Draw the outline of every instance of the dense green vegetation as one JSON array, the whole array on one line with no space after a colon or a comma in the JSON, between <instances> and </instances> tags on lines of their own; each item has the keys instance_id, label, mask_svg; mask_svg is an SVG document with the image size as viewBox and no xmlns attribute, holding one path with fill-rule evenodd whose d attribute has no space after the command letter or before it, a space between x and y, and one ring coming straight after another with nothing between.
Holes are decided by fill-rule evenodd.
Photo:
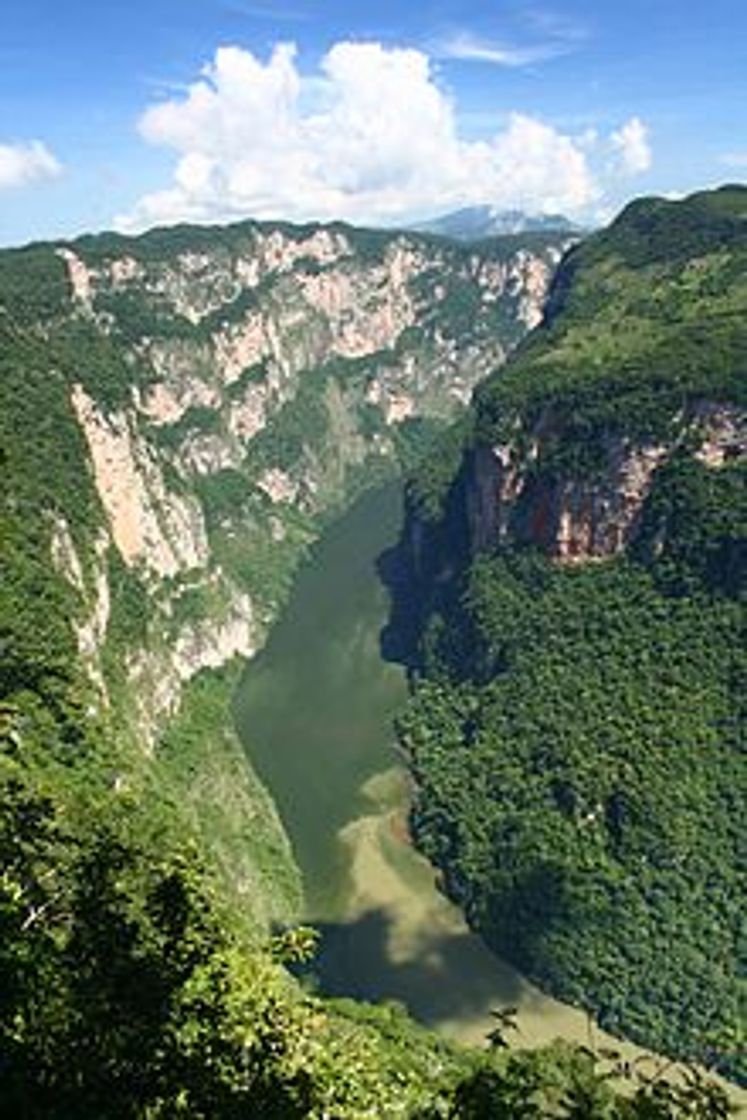
<instances>
[{"instance_id":1,"label":"dense green vegetation","mask_svg":"<svg viewBox=\"0 0 747 1120\"><path fill-rule=\"evenodd\" d=\"M744 263L747 250L747 188L701 195L675 205L654 199L632 204L608 230L594 235L570 251L551 293L546 324L530 336L503 377L491 379L479 390L478 433L483 440L510 439L518 419L527 436L538 423L548 428L550 420L562 435L554 448L548 440L545 453L558 455L557 468L594 469L599 460L589 459L604 438L620 434L638 440L671 440L679 431L683 411L701 399L747 403L745 375L747 279Z\"/></svg>"},{"instance_id":2,"label":"dense green vegetation","mask_svg":"<svg viewBox=\"0 0 747 1120\"><path fill-rule=\"evenodd\" d=\"M657 1073L620 1090L618 1061L561 1045L532 1054L505 1050L501 1018L485 1052L456 1050L413 1025L401 1009L322 1001L306 991L287 968L307 955L314 936L292 926L299 890L297 874L268 798L248 768L226 719L237 666L194 676L169 722L141 707L132 666L141 659L143 686L156 687L168 670L167 647L181 629L227 610L227 585L214 578L219 570L253 598L260 625L267 625L287 594L296 565L325 518L394 464L369 453L385 432L380 409L359 400L371 363L331 363L309 372L302 389L279 409L244 462L188 481L204 512L212 556L207 573L184 572L158 580L144 565L127 565L103 532L106 523L82 433L70 405L71 386L79 382L105 415L129 407L154 376L138 346L146 335L168 345L203 342L214 317L201 326L170 310L158 286L171 260L206 251L230 263L253 242L256 224L220 231L180 227L130 240L111 235L82 239L73 247L91 266L103 267L115 256L129 256L148 271L156 294L145 300L142 289L96 294L92 311L73 305L64 266L51 245L0 254L0 1055L0 1102L9 1116L71 1120L176 1117L462 1117L719 1118L728 1114L722 1092L695 1075L675 1086ZM678 599L661 623L694 682L733 634L739 556L731 550L731 496L721 508L704 478L677 474L640 536L641 558L629 561L646 604ZM432 662L443 659L443 692L473 705L483 679L496 673L506 612L493 602L489 569L473 583L470 609L493 620L476 643L478 677L456 682L436 637ZM149 449L173 492L184 493L188 484L176 468L181 437L215 434L223 416L195 404L174 425L148 426ZM266 469L295 469L299 486L306 466L321 463L328 472L319 509L273 502L255 484ZM412 419L391 437L396 458L411 464L430 446L434 425ZM444 322L453 334L468 334L477 310L462 280L446 291ZM703 627L695 653L683 648L696 594L719 617L718 641ZM102 572L108 589L108 623L102 649L85 648L79 636L97 608ZM692 830L727 787L730 772L720 770L700 796L700 768L692 783ZM698 507L692 539L660 552L657 526ZM524 609L515 614L517 641L535 624L518 569L508 558L504 583ZM382 261L392 235L341 227L359 256ZM725 686L715 670L704 680L715 692L705 709L717 730L729 717ZM562 614L564 595L537 560L532 577ZM713 879L718 905L732 914L726 855ZM687 725L696 699L674 692L671 726ZM257 296L222 292L227 320L242 314ZM734 839L714 810L713 834L725 852ZM268 371L255 365L234 382L234 396ZM352 464L333 453L344 436L361 449ZM316 227L262 226L300 241ZM442 248L445 267L465 263L467 250ZM666 889L666 866L649 873L651 891ZM721 1022L727 1005L714 988L711 1020ZM401 344L420 346L430 328L425 324ZM695 969L689 991L700 1000L704 973ZM611 759L605 780L611 789L621 762ZM661 852L665 865L671 839L662 822ZM607 599L625 597L611 575ZM509 250L497 244L485 250L501 261ZM549 821L542 842L563 833ZM683 949L679 967L689 971L692 958ZM594 597L579 574L578 594ZM657 813L659 786L647 792ZM502 310L482 323L497 327ZM454 722L446 710L441 736ZM608 855L589 845L601 865Z\"/></svg>"},{"instance_id":3,"label":"dense green vegetation","mask_svg":"<svg viewBox=\"0 0 747 1120\"><path fill-rule=\"evenodd\" d=\"M314 951L310 931L287 929L260 944L246 938L246 925L219 889L183 819L163 811L163 784L158 800L122 779L112 782L112 749L101 727L65 712L56 721L40 695L32 703L26 691L0 707L0 1098L8 1115L73 1120L186 1116L208 1117L489 1117L498 1115L719 1119L728 1115L724 1093L701 1079L670 1086L653 1067L619 1097L616 1062L560 1045L531 1055L504 1051L505 1031L500 1020L486 1052L459 1051L416 1027L397 1006L368 1007L348 1001L324 1002L304 991L285 969ZM237 775L217 767L211 779L188 709L172 731L160 766L173 766L169 753L178 751L180 786L193 811L204 812L205 801L192 802L194 767L203 769L202 779L221 781L221 803L236 797L227 788ZM265 904L252 883L242 899L244 908L259 909Z\"/></svg>"},{"instance_id":4,"label":"dense green vegetation","mask_svg":"<svg viewBox=\"0 0 747 1120\"><path fill-rule=\"evenodd\" d=\"M706 466L693 456L705 436L702 417L719 402L738 410L747 389L747 190L732 189L673 204L650 200L632 205L611 228L573 250L559 276L549 322L529 339L506 371L481 387L469 441L508 442L518 463L534 444L523 505L505 541L476 556L470 547L471 454L449 473L428 464L414 484L421 606L411 658L421 678L399 729L418 783L412 823L419 846L445 871L448 887L496 949L550 990L597 1013L604 1026L669 1053L703 1061L745 1082L744 900L745 896L743 807L747 798L745 600L747 572L747 492L744 453L736 444L722 466ZM532 510L566 482L604 486L615 438L627 446L656 439L671 449L656 472L627 553L581 566L560 566L531 543Z\"/></svg>"},{"instance_id":5,"label":"dense green vegetation","mask_svg":"<svg viewBox=\"0 0 747 1120\"><path fill-rule=\"evenodd\" d=\"M306 930L282 932L260 950L242 943L224 921L195 849L148 816L129 794L109 795L101 785L83 795L59 774L45 783L25 764L25 736L15 709L3 708L0 784L0 933L0 1090L4 1108L15 1117L88 1119L160 1117L355 1117L486 1118L494 1116L719 1119L729 1114L723 1092L699 1078L671 1086L654 1071L622 1097L609 1079L618 1063L561 1045L531 1054L508 1053L500 1020L487 1053L458 1051L415 1027L397 1007L367 1008L348 1001L326 1003L305 994L282 967L307 956L315 941Z\"/></svg>"},{"instance_id":6,"label":"dense green vegetation","mask_svg":"<svg viewBox=\"0 0 747 1120\"><path fill-rule=\"evenodd\" d=\"M170 638L163 624L154 627L154 588L141 571L126 566L115 547L97 557L96 544L105 519L89 468L84 437L70 405L70 384L80 380L104 407L121 404L132 370L120 351L88 321L72 317L64 301L62 263L45 247L0 254L1 295L0 325L0 703L11 705L24 729L25 765L37 772L69 776L76 788L99 783L138 791L146 813L203 845L203 860L219 892L230 893L251 864L262 881L263 905L247 916L248 928L266 928L270 917L290 916L299 895L288 850L279 850L280 827L227 728L229 697L235 675L199 684L152 767L140 741L127 669L129 656L151 645L157 662L159 644ZM75 630L88 620L96 602L96 581L103 566L108 587L107 639L100 656L107 691L103 697L79 653ZM185 590L176 600L172 627L191 612L197 619L221 608L217 589ZM222 765L231 778L235 814L218 815L211 786ZM195 773L171 764L173 744L178 742L189 759L188 743L200 734L204 769L191 759ZM262 805L252 830L240 826L235 818ZM188 790L202 791L204 816L198 819Z\"/></svg>"},{"instance_id":7,"label":"dense green vegetation","mask_svg":"<svg viewBox=\"0 0 747 1120\"><path fill-rule=\"evenodd\" d=\"M736 1029L740 1020L738 957L744 884L738 863L743 836L738 805L745 778L739 738L744 716L730 690L746 677L741 612L735 604L662 597L648 574L623 562L593 571L553 572L536 559L511 554L478 564L472 575L468 610L474 626L471 668L480 683L430 682L422 686L401 728L420 787L413 819L424 852L448 869L450 886L476 926L487 931L496 948L564 998L597 1010L604 1026L684 1057L718 1057L720 1032ZM728 1068L741 1069L736 1054Z\"/></svg>"}]
</instances>

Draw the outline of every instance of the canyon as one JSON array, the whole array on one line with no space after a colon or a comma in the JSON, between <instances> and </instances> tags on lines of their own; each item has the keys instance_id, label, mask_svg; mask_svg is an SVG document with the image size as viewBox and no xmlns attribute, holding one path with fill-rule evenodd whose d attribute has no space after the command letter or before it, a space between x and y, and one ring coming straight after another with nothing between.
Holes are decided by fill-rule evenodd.
<instances>
[{"instance_id":1,"label":"canyon","mask_svg":"<svg viewBox=\"0 0 747 1120\"><path fill-rule=\"evenodd\" d=\"M192 945L213 980L190 974L177 999L214 1001L236 1092L262 1093L265 1068L302 1096L309 1069L331 1115L354 1116L356 1092L400 1110L433 1100L423 1068L434 1062L440 1076L483 1061L421 1035L400 1010L319 1000L280 966L304 961L306 931L293 932L303 916L321 926L318 980L337 996L389 997L391 976L423 1020L457 1036L480 1037L501 1014L465 993L426 934L430 922L483 962L493 960L474 933L550 996L506 971L508 992L739 1080L735 930L739 897L734 812L738 773L744 560L744 193L733 187L675 202L636 202L609 227L582 240L568 228L461 243L425 233L245 221L229 228L175 227L134 238L106 234L0 252L0 453L4 467L1 606L4 813L14 851L9 913L21 940L39 922L41 999L47 967L75 994L80 974L67 968L79 929L96 938L87 890L105 926L142 939L122 974ZM312 706L357 672L364 683L349 687L339 732L319 714L321 740L304 778L309 677ZM312 665L305 665L303 625L279 664L285 612L293 635L295 590L310 584ZM323 574L314 593L315 557L349 531L349 570ZM376 937L384 983L363 984L348 968ZM400 542L377 496L407 480ZM332 1050L357 1064L361 1081L324 1081ZM395 718L399 755L387 728L365 732L356 704ZM210 1015L169 1036L182 1060ZM343 621L342 661L314 688ZM57 919L57 878L65 875L71 918ZM99 962L96 985L116 993L118 973ZM42 821L29 852L16 852L28 820ZM421 917L409 926L402 907L408 882ZM544 1058L516 1052L515 1068L540 1072ZM246 1074L246 1052L262 1053L258 1082ZM566 1078L576 1051L550 1050ZM331 855L330 871L313 869L319 851ZM49 1030L68 1040L67 1025L49 1018Z\"/></svg>"}]
</instances>

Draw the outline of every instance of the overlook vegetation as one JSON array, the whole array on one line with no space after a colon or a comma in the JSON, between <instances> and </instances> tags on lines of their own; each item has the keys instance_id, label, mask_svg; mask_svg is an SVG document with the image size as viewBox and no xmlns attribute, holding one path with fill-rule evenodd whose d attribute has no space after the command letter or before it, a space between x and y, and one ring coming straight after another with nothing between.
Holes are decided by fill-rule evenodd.
<instances>
[{"instance_id":1,"label":"overlook vegetation","mask_svg":"<svg viewBox=\"0 0 747 1120\"><path fill-rule=\"evenodd\" d=\"M595 1011L604 1026L668 1053L701 1061L745 1082L744 850L746 649L747 499L744 447L719 466L706 466L693 456L701 440L696 419L704 402L744 406L747 379L747 190L734 188L672 204L650 200L631 205L611 228L572 250L558 276L546 324L529 338L507 370L481 386L467 445L502 442L521 460L536 439L524 514L558 483L591 482L603 488L615 439L630 447L657 440L670 450L657 472L625 553L566 567L514 532L476 556L470 545L471 454L444 476L425 464L410 493L420 520L419 579L424 604L411 654L420 679L399 731L417 780L412 822L418 845L444 870L449 890L496 949L557 995Z\"/></svg>"},{"instance_id":2,"label":"overlook vegetation","mask_svg":"<svg viewBox=\"0 0 747 1120\"><path fill-rule=\"evenodd\" d=\"M78 744L77 767L68 761L49 766L43 778L29 766L26 720L13 705L3 706L0 833L3 873L0 883L0 1094L9 1114L31 1118L254 1117L260 1118L397 1116L487 1119L494 1116L634 1118L727 1117L730 1111L722 1091L696 1074L672 1085L655 1068L642 1070L623 1095L618 1089L625 1072L612 1054L604 1058L562 1044L529 1054L505 1050L506 1026L499 1017L486 1052L459 1050L417 1028L397 1006L368 1007L348 1001L322 1001L304 992L283 967L307 958L315 943L311 931L289 930L259 946L247 943L206 877L194 844L149 813L134 793L113 795L102 781L92 781L95 743ZM78 767L88 776L85 788L75 780ZM54 747L54 732L48 728L43 747Z\"/></svg>"}]
</instances>

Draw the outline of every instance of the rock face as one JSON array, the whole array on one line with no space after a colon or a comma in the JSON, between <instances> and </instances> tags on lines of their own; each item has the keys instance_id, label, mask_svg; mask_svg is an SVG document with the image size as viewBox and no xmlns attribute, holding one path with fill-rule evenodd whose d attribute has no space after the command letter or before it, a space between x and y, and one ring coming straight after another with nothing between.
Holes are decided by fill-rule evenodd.
<instances>
[{"instance_id":1,"label":"rock face","mask_svg":"<svg viewBox=\"0 0 747 1120\"><path fill-rule=\"evenodd\" d=\"M94 557L79 557L61 522L55 523L50 546L57 569L83 599L76 631L82 656L103 698L107 694L101 662L112 605L108 551L113 549L150 600L147 636L127 657L140 737L149 743L155 726L176 709L181 685L198 671L256 651L301 552L324 519L366 483L366 464L375 472L394 468L409 423L448 419L468 402L474 385L505 360L507 353L539 319L554 268L570 238L566 230L463 248L433 237L360 231L345 226L309 227L247 223L229 229L156 231L137 240L104 235L55 248L67 276L69 330L85 327L108 347L115 373L104 378L81 352L79 374L70 384L69 401L87 449L90 473L104 515Z\"/></svg>"},{"instance_id":2,"label":"rock face","mask_svg":"<svg viewBox=\"0 0 747 1120\"><path fill-rule=\"evenodd\" d=\"M687 440L696 459L712 470L747 457L747 420L732 407L702 400L690 413L677 438L668 444L640 443L619 439L605 441L603 465L590 477L543 477L535 470L550 439L556 439L558 432L549 431L547 422L515 444L479 445L473 453L468 480L468 506L471 542L476 551L504 542L534 545L561 564L576 564L620 554L632 540L657 469L671 459Z\"/></svg>"},{"instance_id":3,"label":"rock face","mask_svg":"<svg viewBox=\"0 0 747 1120\"><path fill-rule=\"evenodd\" d=\"M563 565L616 556L635 538L645 503L661 470L678 455L716 471L736 464L747 455L747 422L743 405L743 310L747 297L745 281L745 191L737 187L687 198L678 207L655 199L632 204L608 230L599 232L571 250L553 280L542 325L505 372L482 385L476 407L476 435L465 473L469 536L474 549L488 548L500 543L532 544ZM527 274L529 286L540 265L532 261Z\"/></svg>"},{"instance_id":4,"label":"rock face","mask_svg":"<svg viewBox=\"0 0 747 1120\"><path fill-rule=\"evenodd\" d=\"M141 564L156 577L174 576L178 571L203 566L207 559L207 544L202 512L197 502L168 492L158 461L138 432L131 415L125 412L113 412L106 417L80 386L74 384L71 396L73 406L87 442L98 492L107 517L114 542L127 565Z\"/></svg>"},{"instance_id":5,"label":"rock face","mask_svg":"<svg viewBox=\"0 0 747 1120\"><path fill-rule=\"evenodd\" d=\"M267 415L294 396L300 376L333 360L366 366L368 399L388 414L391 425L405 418L397 400L405 389L414 402L408 414L446 414L468 396L473 385L504 360L506 353L539 318L553 270L569 240L566 234L548 234L530 249L498 242L482 250L461 248L414 235L365 234L348 228L286 231L252 225L236 228L231 241L201 252L185 250L143 257L145 241L122 245L94 239L92 247L61 248L75 304L114 337L125 333L132 362L139 367L140 394L134 403L141 414L160 426L174 426L193 409L220 410L223 434L230 437L230 457L238 463L246 450L245 443L266 425Z\"/></svg>"}]
</instances>

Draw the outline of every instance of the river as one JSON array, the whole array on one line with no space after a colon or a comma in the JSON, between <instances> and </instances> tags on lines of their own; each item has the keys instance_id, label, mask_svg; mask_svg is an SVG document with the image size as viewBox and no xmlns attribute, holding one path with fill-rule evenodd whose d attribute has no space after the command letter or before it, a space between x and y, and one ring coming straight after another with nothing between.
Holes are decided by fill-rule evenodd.
<instances>
[{"instance_id":1,"label":"river","mask_svg":"<svg viewBox=\"0 0 747 1120\"><path fill-rule=\"evenodd\" d=\"M496 956L467 928L459 910L439 892L433 868L409 845L406 828L407 780L394 749L391 720L406 698L405 672L381 657L378 640L388 612L387 594L376 573L375 559L397 539L402 516L400 487L391 486L367 495L324 534L299 574L289 604L259 656L249 664L235 699L235 721L252 763L273 796L293 846L305 885L305 918L323 933L318 965L321 987L327 994L403 1001L418 1020L462 1042L482 1042L491 1026L491 1008L518 1007L516 1044L533 1047L560 1037L614 1047L632 1059L642 1051L606 1036L582 1011L549 998Z\"/></svg>"}]
</instances>

